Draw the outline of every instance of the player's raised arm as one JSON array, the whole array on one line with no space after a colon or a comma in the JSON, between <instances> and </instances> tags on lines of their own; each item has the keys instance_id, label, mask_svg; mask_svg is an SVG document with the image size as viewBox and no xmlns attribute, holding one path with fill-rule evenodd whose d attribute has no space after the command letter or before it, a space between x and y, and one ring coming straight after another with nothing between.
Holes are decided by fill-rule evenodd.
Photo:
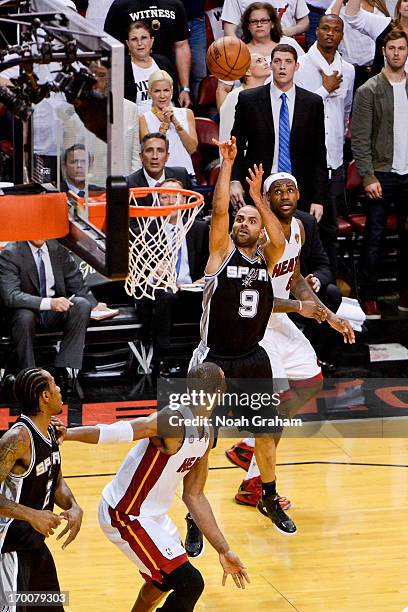
<instances>
[{"instance_id":1,"label":"player's raised arm","mask_svg":"<svg viewBox=\"0 0 408 612\"><path fill-rule=\"evenodd\" d=\"M267 203L262 196L261 190L263 171L262 163L258 167L255 163L253 171L250 167L248 170L249 176L245 178L250 188L249 192L254 203L261 216L262 222L268 235L268 240L262 248L266 259L269 271L272 272L273 268L282 255L285 247L285 239L280 222L272 211Z\"/></svg>"},{"instance_id":2,"label":"player's raised arm","mask_svg":"<svg viewBox=\"0 0 408 612\"><path fill-rule=\"evenodd\" d=\"M232 248L232 241L229 235L229 216L230 194L230 183L232 168L237 152L235 136L223 144L213 138L213 142L218 145L223 159L222 162L220 172L216 185L213 199L209 243L210 255L206 269L206 273L211 274L217 271Z\"/></svg>"},{"instance_id":3,"label":"player's raised arm","mask_svg":"<svg viewBox=\"0 0 408 612\"><path fill-rule=\"evenodd\" d=\"M208 458L209 452L212 447L212 438L206 453L194 466L186 476L183 481L183 500L195 522L206 538L219 554L219 558L223 571L223 575L222 584L225 585L227 577L230 574L238 588L245 588L245 584L250 582L246 569L238 557L230 548L224 536L218 526L210 505L204 493L204 486L207 478L208 470Z\"/></svg>"}]
</instances>

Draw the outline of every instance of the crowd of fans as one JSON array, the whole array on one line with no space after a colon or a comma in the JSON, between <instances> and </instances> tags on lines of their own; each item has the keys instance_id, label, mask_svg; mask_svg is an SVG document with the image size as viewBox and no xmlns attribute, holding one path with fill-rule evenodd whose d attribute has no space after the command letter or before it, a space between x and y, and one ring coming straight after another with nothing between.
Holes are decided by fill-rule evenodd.
<instances>
[{"instance_id":1,"label":"crowd of fans","mask_svg":"<svg viewBox=\"0 0 408 612\"><path fill-rule=\"evenodd\" d=\"M392 19L384 0L310 0L277 0L251 3L247 0L157 0L152 7L144 0L89 0L76 6L92 24L126 44L124 100L125 171L131 186L153 186L173 178L187 187L197 185L203 173L194 155L199 145L195 119L199 111L199 91L208 81L205 54L209 44L222 35L241 37L251 52L251 64L240 82L218 81L213 103L221 141L236 136L238 151L231 182L231 213L248 200L245 177L248 167L262 162L266 174L280 171L291 172L298 181L300 192L299 210L314 216L330 266L330 284L337 277L337 218L343 212L347 166L353 157L366 195L366 224L358 277L362 306L368 318L380 318L377 282L381 243L391 205L395 210L399 240L397 273L400 311L408 311L408 282L405 263L408 190L408 87L405 70L408 63L408 0L398 0ZM107 146L81 126L78 118L56 94L36 110L39 125L46 125L49 112L60 125L59 142L63 155L61 188L83 195L83 191L103 188ZM100 93L106 92L109 67L100 61L91 65ZM52 170L55 181L57 164L49 161L55 154L55 146L46 149L40 136L34 150ZM0 73L0 83L7 83L11 74ZM202 276L204 269L192 273L189 278ZM190 263L185 247L186 266ZM304 272L316 273L311 267Z\"/></svg>"}]
</instances>

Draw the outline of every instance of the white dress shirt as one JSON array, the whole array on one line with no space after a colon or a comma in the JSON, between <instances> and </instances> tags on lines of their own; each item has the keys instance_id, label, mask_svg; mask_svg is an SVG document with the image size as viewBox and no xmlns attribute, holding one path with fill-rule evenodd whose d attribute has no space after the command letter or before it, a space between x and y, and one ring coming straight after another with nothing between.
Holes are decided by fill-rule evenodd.
<instances>
[{"instance_id":1,"label":"white dress shirt","mask_svg":"<svg viewBox=\"0 0 408 612\"><path fill-rule=\"evenodd\" d=\"M149 188L150 187L156 187L158 183L162 183L165 179L165 172L164 168L162 174L159 179L155 179L150 176L146 171L144 167L143 168L143 173L146 179Z\"/></svg>"},{"instance_id":2,"label":"white dress shirt","mask_svg":"<svg viewBox=\"0 0 408 612\"><path fill-rule=\"evenodd\" d=\"M46 280L46 292L48 297L42 298L40 305L40 310L51 310L51 298L55 296L55 280L51 263L49 253L48 247L46 243L43 244L41 248L35 247L31 242L27 242L33 255L37 270L38 272L38 256L37 252L41 250L42 255L42 259L44 263Z\"/></svg>"},{"instance_id":3,"label":"white dress shirt","mask_svg":"<svg viewBox=\"0 0 408 612\"><path fill-rule=\"evenodd\" d=\"M270 174L278 172L279 144L279 119L282 100L280 96L285 93L287 97L286 101L288 106L290 127L292 127L296 93L295 86L294 84L288 91L284 92L277 87L272 80L270 87L270 92L272 111L275 137L273 163L271 169L264 169L265 173L270 170Z\"/></svg>"},{"instance_id":4,"label":"white dress shirt","mask_svg":"<svg viewBox=\"0 0 408 612\"><path fill-rule=\"evenodd\" d=\"M343 60L337 51L333 62L330 65L317 48L317 43L314 43L307 53L299 59L299 68L295 75L295 81L297 85L322 97L324 103L325 123L325 140L327 152L327 162L328 168L334 170L340 167L343 162L343 148L348 126L352 103L355 71L354 66ZM322 76L318 70L322 69L324 73L329 75L336 71L343 76L343 80L339 88L330 94L323 86Z\"/></svg>"}]
</instances>

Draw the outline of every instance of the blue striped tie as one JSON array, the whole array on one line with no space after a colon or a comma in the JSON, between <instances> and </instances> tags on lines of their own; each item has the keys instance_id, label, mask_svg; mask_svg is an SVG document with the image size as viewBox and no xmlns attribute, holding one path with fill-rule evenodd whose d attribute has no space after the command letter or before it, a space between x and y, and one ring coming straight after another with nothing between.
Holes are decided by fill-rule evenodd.
<instances>
[{"instance_id":1,"label":"blue striped tie","mask_svg":"<svg viewBox=\"0 0 408 612\"><path fill-rule=\"evenodd\" d=\"M285 172L292 173L292 170L290 154L290 133L289 112L286 100L287 96L283 92L280 97L282 99L279 117L279 142L278 165L278 172Z\"/></svg>"}]
</instances>

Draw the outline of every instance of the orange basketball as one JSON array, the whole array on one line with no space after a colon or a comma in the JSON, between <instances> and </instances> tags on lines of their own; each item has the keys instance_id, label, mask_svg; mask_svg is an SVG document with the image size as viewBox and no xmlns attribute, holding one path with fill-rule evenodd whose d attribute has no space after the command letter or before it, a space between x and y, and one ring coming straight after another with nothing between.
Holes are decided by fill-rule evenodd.
<instances>
[{"instance_id":1,"label":"orange basketball","mask_svg":"<svg viewBox=\"0 0 408 612\"><path fill-rule=\"evenodd\" d=\"M226 36L220 38L212 43L208 49L206 59L208 68L211 74L220 79L229 80L234 80L239 79L244 76L250 65L251 58L249 49L241 40L233 36Z\"/></svg>"}]
</instances>

